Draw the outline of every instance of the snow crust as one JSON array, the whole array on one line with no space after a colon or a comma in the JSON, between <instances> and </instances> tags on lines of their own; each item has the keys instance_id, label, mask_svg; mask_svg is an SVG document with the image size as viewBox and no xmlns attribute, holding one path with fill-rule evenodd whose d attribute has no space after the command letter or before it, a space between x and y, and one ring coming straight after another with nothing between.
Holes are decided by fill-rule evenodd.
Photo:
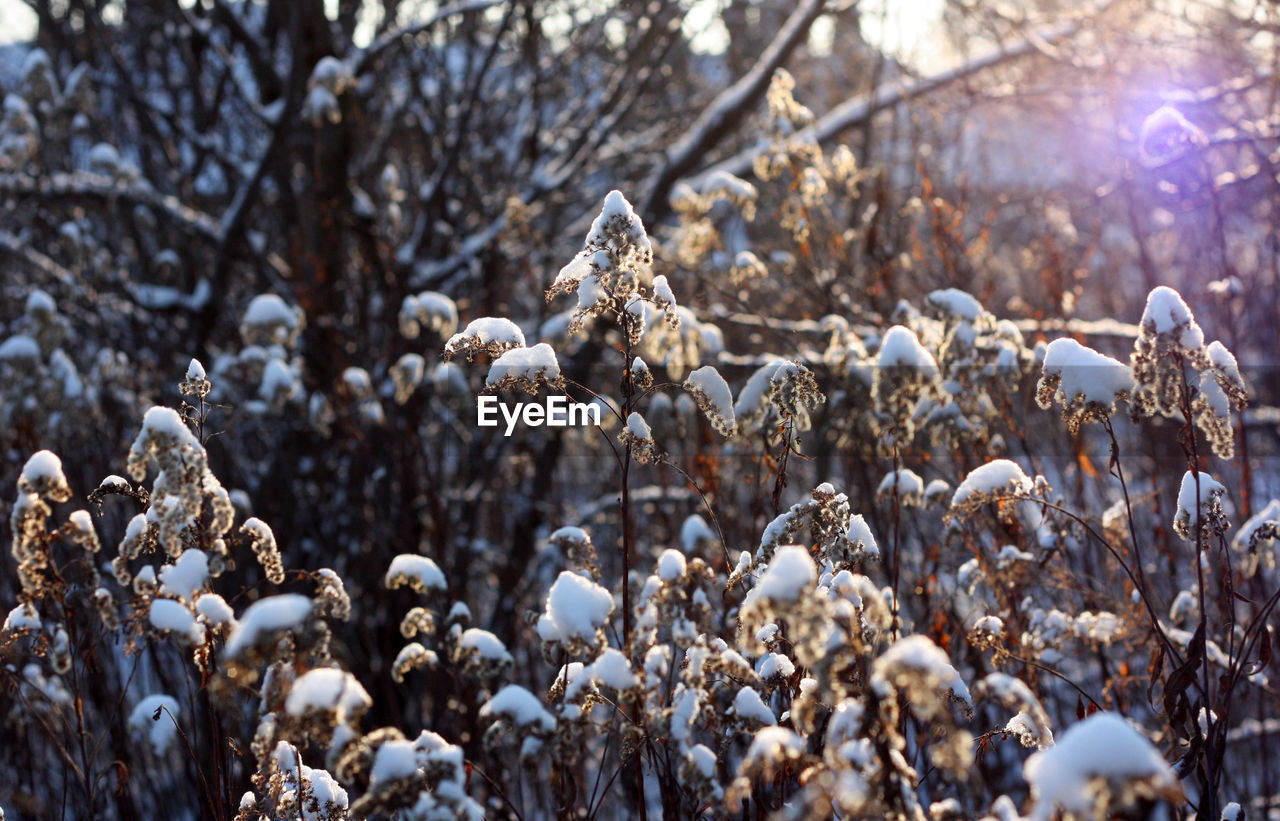
<instances>
[{"instance_id":1,"label":"snow crust","mask_svg":"<svg viewBox=\"0 0 1280 821\"><path fill-rule=\"evenodd\" d=\"M950 662L946 653L927 637L919 634L901 638L888 648L873 664L878 676L896 667L919 670L935 678L941 687L949 691L955 698L972 705L971 693L955 668Z\"/></svg>"},{"instance_id":2,"label":"snow crust","mask_svg":"<svg viewBox=\"0 0 1280 821\"><path fill-rule=\"evenodd\" d=\"M309 783L311 797L317 806L318 811L312 811L312 800L305 801L302 809L303 821L320 821L334 816L325 810L330 804L335 808L345 810L348 806L349 797L345 789L326 770L310 768L304 765L302 769L302 777Z\"/></svg>"},{"instance_id":3,"label":"snow crust","mask_svg":"<svg viewBox=\"0 0 1280 821\"><path fill-rule=\"evenodd\" d=\"M50 315L56 312L56 303L52 296L42 289L35 289L28 294L24 307L24 313L29 316L35 316Z\"/></svg>"},{"instance_id":4,"label":"snow crust","mask_svg":"<svg viewBox=\"0 0 1280 821\"><path fill-rule=\"evenodd\" d=\"M705 778L709 779L714 778L716 770L716 757L714 752L704 745L699 744L691 746L686 754L686 760Z\"/></svg>"},{"instance_id":5,"label":"snow crust","mask_svg":"<svg viewBox=\"0 0 1280 821\"><path fill-rule=\"evenodd\" d=\"M846 538L852 545L859 546L863 553L873 556L880 556L880 550L875 538L864 516L860 514L853 514L850 518L846 534Z\"/></svg>"},{"instance_id":6,"label":"snow crust","mask_svg":"<svg viewBox=\"0 0 1280 821\"><path fill-rule=\"evenodd\" d=\"M651 441L653 438L651 428L641 414L637 412L633 412L628 416L627 423L627 430L638 439L642 441Z\"/></svg>"},{"instance_id":7,"label":"snow crust","mask_svg":"<svg viewBox=\"0 0 1280 821\"><path fill-rule=\"evenodd\" d=\"M182 553L175 563L162 567L158 574L162 592L174 596L185 602L191 602L196 592L204 587L209 577L207 553L195 548L190 548Z\"/></svg>"},{"instance_id":8,"label":"snow crust","mask_svg":"<svg viewBox=\"0 0 1280 821\"><path fill-rule=\"evenodd\" d=\"M784 727L768 726L759 730L755 735L744 759L744 767L750 766L757 767L766 762L775 761L788 756L802 754L805 750L805 741L793 731Z\"/></svg>"},{"instance_id":9,"label":"snow crust","mask_svg":"<svg viewBox=\"0 0 1280 821\"><path fill-rule=\"evenodd\" d=\"M10 337L0 344L0 361L34 361L40 359L40 348L36 341L29 336L22 334L17 334Z\"/></svg>"},{"instance_id":10,"label":"snow crust","mask_svg":"<svg viewBox=\"0 0 1280 821\"><path fill-rule=\"evenodd\" d=\"M795 665L787 655L770 652L759 658L755 668L757 675L763 680L769 680L777 677L788 678L795 673ZM764 642L762 637L758 633L757 640ZM776 633L776 625L770 625Z\"/></svg>"},{"instance_id":11,"label":"snow crust","mask_svg":"<svg viewBox=\"0 0 1280 821\"><path fill-rule=\"evenodd\" d=\"M149 620L153 628L160 631L171 632L184 638L193 645L203 643L205 636L205 627L198 623L193 613L182 603L173 599L157 598L152 600L149 610Z\"/></svg>"},{"instance_id":12,"label":"snow crust","mask_svg":"<svg viewBox=\"0 0 1280 821\"><path fill-rule=\"evenodd\" d=\"M1142 124L1138 142L1140 159L1147 168L1155 168L1169 163L1178 158L1195 146L1204 144L1207 140L1203 132L1193 124L1175 106L1164 104L1146 117Z\"/></svg>"},{"instance_id":13,"label":"snow crust","mask_svg":"<svg viewBox=\"0 0 1280 821\"><path fill-rule=\"evenodd\" d=\"M458 640L458 646L463 649L472 650L482 658L500 663L512 663L513 659L503 642L490 632L479 628L470 628L462 632Z\"/></svg>"},{"instance_id":14,"label":"snow crust","mask_svg":"<svg viewBox=\"0 0 1280 821\"><path fill-rule=\"evenodd\" d=\"M735 698L733 708L734 714L740 717L765 726L774 726L778 723L773 711L764 702L757 691L752 687L744 686L738 692Z\"/></svg>"},{"instance_id":15,"label":"snow crust","mask_svg":"<svg viewBox=\"0 0 1280 821\"><path fill-rule=\"evenodd\" d=\"M922 478L908 467L889 472L884 476L877 489L877 496L893 494L895 488L900 498L917 498L923 496L925 486Z\"/></svg>"},{"instance_id":16,"label":"snow crust","mask_svg":"<svg viewBox=\"0 0 1280 821\"><path fill-rule=\"evenodd\" d=\"M222 596L214 593L206 593L196 599L195 606L196 613L210 625L231 624L235 622L234 613L231 607Z\"/></svg>"},{"instance_id":17,"label":"snow crust","mask_svg":"<svg viewBox=\"0 0 1280 821\"><path fill-rule=\"evenodd\" d=\"M1181 481L1177 502L1177 519L1186 522L1189 528L1193 528L1199 523L1202 513L1212 502L1215 497L1219 497L1226 492L1226 487L1204 471L1199 472L1199 498L1197 504L1197 486L1196 475L1187 470Z\"/></svg>"},{"instance_id":18,"label":"snow crust","mask_svg":"<svg viewBox=\"0 0 1280 821\"><path fill-rule=\"evenodd\" d=\"M685 554L693 554L701 541L717 542L718 538L714 531L700 515L692 514L683 521L680 532L680 542Z\"/></svg>"},{"instance_id":19,"label":"snow crust","mask_svg":"<svg viewBox=\"0 0 1280 821\"><path fill-rule=\"evenodd\" d=\"M684 574L686 569L686 560L684 555L679 551L672 549L666 549L659 557L657 564L657 574L662 581L668 582L676 580Z\"/></svg>"},{"instance_id":20,"label":"snow crust","mask_svg":"<svg viewBox=\"0 0 1280 821\"><path fill-rule=\"evenodd\" d=\"M728 384L714 366L706 365L691 372L683 386L693 394L717 431L726 436L732 435L736 425L734 401Z\"/></svg>"},{"instance_id":21,"label":"snow crust","mask_svg":"<svg viewBox=\"0 0 1280 821\"><path fill-rule=\"evenodd\" d=\"M969 293L955 288L931 291L926 297L927 301L937 306L950 315L973 323L984 314L985 310L979 301Z\"/></svg>"},{"instance_id":22,"label":"snow crust","mask_svg":"<svg viewBox=\"0 0 1280 821\"><path fill-rule=\"evenodd\" d=\"M40 450L32 455L25 464L21 473L21 478L32 484L42 481L57 485L65 485L66 481L60 458L49 450Z\"/></svg>"},{"instance_id":23,"label":"snow crust","mask_svg":"<svg viewBox=\"0 0 1280 821\"><path fill-rule=\"evenodd\" d=\"M1177 291L1167 286L1158 286L1149 293L1141 319L1141 324L1152 329L1158 334L1178 334L1179 342L1184 348L1199 349L1205 344L1203 332L1196 322L1189 307Z\"/></svg>"},{"instance_id":24,"label":"snow crust","mask_svg":"<svg viewBox=\"0 0 1280 821\"><path fill-rule=\"evenodd\" d=\"M400 554L393 559L383 581L388 588L398 587L402 578L416 581L423 590L446 590L447 584L444 574L432 559L416 554Z\"/></svg>"},{"instance_id":25,"label":"snow crust","mask_svg":"<svg viewBox=\"0 0 1280 821\"><path fill-rule=\"evenodd\" d=\"M1232 546L1236 551L1241 552L1247 550L1250 542L1257 531L1267 522L1280 522L1280 499L1272 499L1267 505L1243 523L1233 537Z\"/></svg>"},{"instance_id":26,"label":"snow crust","mask_svg":"<svg viewBox=\"0 0 1280 821\"><path fill-rule=\"evenodd\" d=\"M41 630L42 622L35 610L28 605L20 603L9 612L3 624L3 630L7 632L25 630L34 632Z\"/></svg>"},{"instance_id":27,"label":"snow crust","mask_svg":"<svg viewBox=\"0 0 1280 821\"><path fill-rule=\"evenodd\" d=\"M473 320L459 333L453 335L447 342L445 347L447 352L454 351L468 340L473 340L480 345L496 344L521 348L525 347L525 337L519 326L509 319L500 317L481 317Z\"/></svg>"},{"instance_id":28,"label":"snow crust","mask_svg":"<svg viewBox=\"0 0 1280 821\"><path fill-rule=\"evenodd\" d=\"M281 297L273 294L261 294L252 299L243 316L242 325L266 325L279 324L291 329L296 328L298 319L295 311L287 305Z\"/></svg>"},{"instance_id":29,"label":"snow crust","mask_svg":"<svg viewBox=\"0 0 1280 821\"><path fill-rule=\"evenodd\" d=\"M198 445L193 434L176 411L170 408L159 406L153 406L144 415L142 426L138 439L142 440L145 435L169 437L183 444Z\"/></svg>"},{"instance_id":30,"label":"snow crust","mask_svg":"<svg viewBox=\"0 0 1280 821\"><path fill-rule=\"evenodd\" d=\"M585 672L593 681L619 691L627 690L637 685L638 681L625 655L617 649L607 647Z\"/></svg>"},{"instance_id":31,"label":"snow crust","mask_svg":"<svg viewBox=\"0 0 1280 821\"><path fill-rule=\"evenodd\" d=\"M417 770L417 756L413 743L406 740L392 740L382 744L375 755L370 777L370 786L411 777Z\"/></svg>"},{"instance_id":32,"label":"snow crust","mask_svg":"<svg viewBox=\"0 0 1280 821\"><path fill-rule=\"evenodd\" d=\"M502 717L519 726L532 726L548 733L555 729L555 721L539 699L526 689L518 685L512 684L504 687L482 706L480 712L480 717Z\"/></svg>"},{"instance_id":33,"label":"snow crust","mask_svg":"<svg viewBox=\"0 0 1280 821\"><path fill-rule=\"evenodd\" d=\"M562 526L550 534L548 541L552 543L562 542L572 544L585 546L591 544L590 536L583 528L575 526Z\"/></svg>"}]
</instances>

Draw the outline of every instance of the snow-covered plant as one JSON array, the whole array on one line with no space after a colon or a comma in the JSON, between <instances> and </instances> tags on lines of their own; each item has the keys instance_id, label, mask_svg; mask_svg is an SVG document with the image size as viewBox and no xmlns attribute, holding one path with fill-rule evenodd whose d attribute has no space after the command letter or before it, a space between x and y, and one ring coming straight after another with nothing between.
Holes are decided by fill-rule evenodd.
<instances>
[{"instance_id":1,"label":"snow-covered plant","mask_svg":"<svg viewBox=\"0 0 1280 821\"><path fill-rule=\"evenodd\" d=\"M990 462L970 472L955 490L951 499L949 515L959 517L970 515L988 504L996 503L1002 512L1010 510L1009 501L1027 498L1037 491L1043 492L1045 488L1043 482L1033 481L1017 463L1007 459L998 459Z\"/></svg>"},{"instance_id":2,"label":"snow-covered plant","mask_svg":"<svg viewBox=\"0 0 1280 821\"><path fill-rule=\"evenodd\" d=\"M1042 375L1036 388L1036 400L1041 408L1048 409L1054 401L1061 405L1063 419L1072 434L1078 433L1082 423L1094 419L1105 419L1115 412L1116 402L1128 399L1134 388L1133 374L1127 365L1068 338L1052 341L1045 350Z\"/></svg>"},{"instance_id":3,"label":"snow-covered plant","mask_svg":"<svg viewBox=\"0 0 1280 821\"><path fill-rule=\"evenodd\" d=\"M1168 286L1158 286L1148 295L1132 360L1133 377L1137 385L1134 415L1141 416L1181 414L1199 427L1216 455L1227 460L1234 454L1235 440L1230 421L1231 410L1240 411L1247 402L1246 388L1234 357L1219 341L1205 345L1204 334L1181 295Z\"/></svg>"},{"instance_id":4,"label":"snow-covered plant","mask_svg":"<svg viewBox=\"0 0 1280 821\"><path fill-rule=\"evenodd\" d=\"M578 302L569 328L570 332L581 329L590 318L606 314L615 319L632 346L639 343L645 331L646 301L661 309L668 323L678 324L679 316L665 278L659 280L652 277L653 247L640 218L621 192L614 190L607 196L584 241L582 249L556 276L546 295L548 301L560 294L576 293ZM653 289L647 297L645 289Z\"/></svg>"},{"instance_id":5,"label":"snow-covered plant","mask_svg":"<svg viewBox=\"0 0 1280 821\"><path fill-rule=\"evenodd\" d=\"M541 388L562 389L564 382L556 356L550 345L542 342L528 348L520 347L506 351L492 362L486 381L486 389L494 391L505 389L518 389L530 394L536 394Z\"/></svg>"},{"instance_id":6,"label":"snow-covered plant","mask_svg":"<svg viewBox=\"0 0 1280 821\"><path fill-rule=\"evenodd\" d=\"M722 435L727 437L732 436L736 429L733 399L727 383L713 366L707 365L693 371L682 385L694 399L700 409L714 428Z\"/></svg>"},{"instance_id":7,"label":"snow-covered plant","mask_svg":"<svg viewBox=\"0 0 1280 821\"><path fill-rule=\"evenodd\" d=\"M872 391L877 410L885 419L885 441L891 448L899 441L908 442L914 434L913 412L917 403L931 391L939 376L937 364L932 354L922 346L916 334L909 328L899 325L889 329L880 341L875 360L875 376Z\"/></svg>"},{"instance_id":8,"label":"snow-covered plant","mask_svg":"<svg viewBox=\"0 0 1280 821\"><path fill-rule=\"evenodd\" d=\"M796 361L775 360L755 371L741 390L733 410L739 422L737 427L744 432L763 432L771 434L783 429L795 432L802 432L811 429L810 411L827 399L819 389L812 373L805 365Z\"/></svg>"},{"instance_id":9,"label":"snow-covered plant","mask_svg":"<svg viewBox=\"0 0 1280 821\"><path fill-rule=\"evenodd\" d=\"M1100 712L1068 729L1054 745L1031 756L1023 768L1037 800L1032 819L1050 819L1059 809L1074 817L1105 817L1144 801L1163 798L1175 801L1182 799L1182 790L1174 771L1151 743L1120 716L1109 712Z\"/></svg>"},{"instance_id":10,"label":"snow-covered plant","mask_svg":"<svg viewBox=\"0 0 1280 821\"><path fill-rule=\"evenodd\" d=\"M638 412L632 412L627 418L625 427L618 436L619 442L623 445L634 460L641 464L650 464L660 459L660 451L654 439L652 430L642 415Z\"/></svg>"},{"instance_id":11,"label":"snow-covered plant","mask_svg":"<svg viewBox=\"0 0 1280 821\"><path fill-rule=\"evenodd\" d=\"M503 318L483 317L471 321L462 331L452 335L446 342L443 355L446 361L462 354L470 362L480 353L496 358L511 350L525 348L525 335L514 322Z\"/></svg>"},{"instance_id":12,"label":"snow-covered plant","mask_svg":"<svg viewBox=\"0 0 1280 821\"><path fill-rule=\"evenodd\" d=\"M1123 72L1159 62L1131 50L1148 30L1190 36L1121 3L1044 34L994 7L944 23L1030 39L942 74L883 55L820 0L721 6L732 46L720 55L694 49L677 4L454 4L366 19L358 2L281 18L282 4L133 4L115 17L92 4L42 4L40 48L21 45L0 84L0 256L0 454L12 546L0 590L0 802L11 817L147 818L159 810L221 819L726 817L952 819L1266 814L1273 793L1277 502L1271 502L1269 382L1249 380L1261 407L1245 414L1245 375L1275 347L1266 173L1274 128L1265 13L1221 12L1197 39L1200 72L1225 82L1179 94L1138 129ZM493 432L474 425L475 392L565 393L601 412L599 426ZM1075 79L1080 36L1104 47L1119 132L1109 146L1096 106L1056 105L1055 78ZM1034 151L987 150L984 114L1024 113L1020 83L1033 76L1054 128L1020 116L1011 135ZM1198 284L1153 290L1139 326L1116 321L1136 281ZM1137 156L1121 173L1096 158ZM758 33L775 38L750 65Z\"/></svg>"}]
</instances>

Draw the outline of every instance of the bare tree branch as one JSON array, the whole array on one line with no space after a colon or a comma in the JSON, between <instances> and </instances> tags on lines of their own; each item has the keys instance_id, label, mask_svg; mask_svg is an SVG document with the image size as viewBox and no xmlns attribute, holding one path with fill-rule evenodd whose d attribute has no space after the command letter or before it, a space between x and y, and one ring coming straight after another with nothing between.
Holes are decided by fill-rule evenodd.
<instances>
[{"instance_id":1,"label":"bare tree branch","mask_svg":"<svg viewBox=\"0 0 1280 821\"><path fill-rule=\"evenodd\" d=\"M480 12L500 4L500 0L465 0L443 8L426 20L388 30L359 52L353 65L353 73L358 75L366 71L383 52L405 38L412 38L450 17L461 14Z\"/></svg>"},{"instance_id":2,"label":"bare tree branch","mask_svg":"<svg viewBox=\"0 0 1280 821\"><path fill-rule=\"evenodd\" d=\"M18 174L0 174L0 192L21 196L46 198L83 197L108 200L119 199L154 208L186 232L214 242L219 240L222 232L217 219L182 203L175 196L162 194L143 185L118 181L108 177L87 172L54 173L40 179Z\"/></svg>"},{"instance_id":3,"label":"bare tree branch","mask_svg":"<svg viewBox=\"0 0 1280 821\"><path fill-rule=\"evenodd\" d=\"M841 103L816 121L804 134L820 143L828 142L846 130L864 123L877 113L900 103L938 91L989 69L1041 51L1044 45L1067 39L1080 31L1083 26L1082 21L1074 21L979 56L951 69L897 85L880 87L873 94ZM696 189L699 182L714 172L725 172L736 175L747 174L762 149L753 146L711 167L689 179Z\"/></svg>"},{"instance_id":4,"label":"bare tree branch","mask_svg":"<svg viewBox=\"0 0 1280 821\"><path fill-rule=\"evenodd\" d=\"M667 213L666 196L674 182L695 166L703 155L733 130L765 91L774 72L786 59L807 34L813 22L822 12L825 0L807 0L798 6L751 69L712 101L700 116L666 153L663 163L644 187L645 193L641 201L641 212L654 221Z\"/></svg>"}]
</instances>

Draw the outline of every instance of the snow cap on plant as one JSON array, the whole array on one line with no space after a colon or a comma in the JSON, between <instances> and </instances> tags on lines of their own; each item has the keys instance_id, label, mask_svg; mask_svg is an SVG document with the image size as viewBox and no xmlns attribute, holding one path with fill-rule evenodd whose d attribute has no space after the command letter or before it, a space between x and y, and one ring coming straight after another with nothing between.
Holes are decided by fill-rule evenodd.
<instances>
[{"instance_id":1,"label":"snow cap on plant","mask_svg":"<svg viewBox=\"0 0 1280 821\"><path fill-rule=\"evenodd\" d=\"M912 412L920 399L932 391L939 375L938 365L934 357L921 343L915 331L904 325L895 325L886 332L880 342L876 357L872 394L876 411L884 417L883 432L889 444L899 446L908 443L914 434L915 428Z\"/></svg>"},{"instance_id":2,"label":"snow cap on plant","mask_svg":"<svg viewBox=\"0 0 1280 821\"><path fill-rule=\"evenodd\" d=\"M1078 433L1081 424L1088 421L1105 419L1115 412L1116 402L1128 399L1134 389L1134 380L1131 367L1069 338L1061 338L1050 343L1045 351L1042 374L1037 385L1036 400L1040 408L1047 409L1056 401L1061 405L1063 419L1072 435Z\"/></svg>"},{"instance_id":3,"label":"snow cap on plant","mask_svg":"<svg viewBox=\"0 0 1280 821\"><path fill-rule=\"evenodd\" d=\"M435 291L425 291L415 295L411 294L403 299L398 317L399 328L402 335L409 339L417 338L423 329L445 337L451 336L456 330L459 319L456 305L452 299L446 295Z\"/></svg>"},{"instance_id":4,"label":"snow cap on plant","mask_svg":"<svg viewBox=\"0 0 1280 821\"><path fill-rule=\"evenodd\" d=\"M1247 401L1246 389L1234 357L1221 343L1215 342L1206 346L1204 334L1182 297L1173 288L1158 286L1148 296L1130 365L1137 385L1131 411L1136 418L1156 415L1172 416L1184 412L1183 401L1190 398L1190 414L1208 439L1215 454L1229 459L1234 453L1234 439L1230 424L1230 411L1242 409Z\"/></svg>"},{"instance_id":5,"label":"snow cap on plant","mask_svg":"<svg viewBox=\"0 0 1280 821\"><path fill-rule=\"evenodd\" d=\"M699 407L714 429L723 436L732 437L736 426L732 394L726 381L713 366L707 365L693 371L685 381L682 386L693 396Z\"/></svg>"},{"instance_id":6,"label":"snow cap on plant","mask_svg":"<svg viewBox=\"0 0 1280 821\"><path fill-rule=\"evenodd\" d=\"M1047 821L1060 809L1080 816L1109 817L1141 802L1157 799L1181 801L1183 794L1177 775L1152 744L1119 714L1100 711L1069 728L1054 746L1034 754L1025 762L1023 770L1036 802L1031 821Z\"/></svg>"},{"instance_id":7,"label":"snow cap on plant","mask_svg":"<svg viewBox=\"0 0 1280 821\"><path fill-rule=\"evenodd\" d=\"M971 515L988 503L999 503L1002 515L1009 515L1005 504L1008 500L1025 498L1035 493L1043 493L1047 486L1039 476L1034 482L1017 463L1007 459L996 459L971 471L953 494L947 518L962 518Z\"/></svg>"},{"instance_id":8,"label":"snow cap on plant","mask_svg":"<svg viewBox=\"0 0 1280 821\"><path fill-rule=\"evenodd\" d=\"M389 369L395 391L395 402L401 406L407 402L423 379L426 372L426 361L421 355L414 353L407 353L400 357Z\"/></svg>"},{"instance_id":9,"label":"snow cap on plant","mask_svg":"<svg viewBox=\"0 0 1280 821\"><path fill-rule=\"evenodd\" d=\"M1202 541L1211 533L1223 533L1229 525L1222 507L1222 500L1227 488L1205 471L1195 473L1187 470L1182 478L1179 490L1175 515L1172 525L1175 532L1184 539Z\"/></svg>"},{"instance_id":10,"label":"snow cap on plant","mask_svg":"<svg viewBox=\"0 0 1280 821\"><path fill-rule=\"evenodd\" d=\"M245 346L258 345L264 346L279 345L291 348L296 342L299 334L303 328L305 316L301 310L287 305L279 296L272 294L261 294L252 299L242 317L239 330Z\"/></svg>"},{"instance_id":11,"label":"snow cap on plant","mask_svg":"<svg viewBox=\"0 0 1280 821\"><path fill-rule=\"evenodd\" d=\"M578 306L569 327L570 334L580 329L590 317L604 313L613 314L625 329L643 320L643 313L638 321L635 310L628 310L628 304L638 299L643 303L645 287L653 286L657 303L669 303L668 315L674 314L674 300L668 287L658 288L659 283L650 281L653 258L653 247L640 218L622 193L615 190L608 194L584 241L583 248L558 273L545 295L548 302L558 294L578 293ZM635 341L642 333L632 327L627 334Z\"/></svg>"},{"instance_id":12,"label":"snow cap on plant","mask_svg":"<svg viewBox=\"0 0 1280 821\"><path fill-rule=\"evenodd\" d=\"M734 408L738 432L751 433L774 429L778 420L788 418L793 419L796 432L811 429L810 410L827 401L812 372L800 362L776 359L754 371L740 392Z\"/></svg>"},{"instance_id":13,"label":"snow cap on plant","mask_svg":"<svg viewBox=\"0 0 1280 821\"><path fill-rule=\"evenodd\" d=\"M506 351L491 364L486 380L486 390L493 392L505 389L517 389L534 396L542 388L563 389L564 381L555 352L548 343L539 343L529 348L517 347Z\"/></svg>"},{"instance_id":14,"label":"snow cap on plant","mask_svg":"<svg viewBox=\"0 0 1280 821\"><path fill-rule=\"evenodd\" d=\"M1139 157L1147 168L1156 168L1172 162L1194 150L1209 144L1205 133L1190 121L1174 106L1166 104L1157 109L1144 119L1138 141Z\"/></svg>"},{"instance_id":15,"label":"snow cap on plant","mask_svg":"<svg viewBox=\"0 0 1280 821\"><path fill-rule=\"evenodd\" d=\"M525 346L525 336L519 327L509 319L498 317L483 317L472 320L462 331L451 336L446 342L442 358L448 361L460 355L465 356L468 362L473 361L476 356L482 354L492 357L498 357L507 351Z\"/></svg>"},{"instance_id":16,"label":"snow cap on plant","mask_svg":"<svg viewBox=\"0 0 1280 821\"><path fill-rule=\"evenodd\" d=\"M633 458L641 464L649 464L659 460L661 456L661 452L657 445L650 427L641 414L633 411L628 417L626 425L618 437L619 441L628 448Z\"/></svg>"}]
</instances>

